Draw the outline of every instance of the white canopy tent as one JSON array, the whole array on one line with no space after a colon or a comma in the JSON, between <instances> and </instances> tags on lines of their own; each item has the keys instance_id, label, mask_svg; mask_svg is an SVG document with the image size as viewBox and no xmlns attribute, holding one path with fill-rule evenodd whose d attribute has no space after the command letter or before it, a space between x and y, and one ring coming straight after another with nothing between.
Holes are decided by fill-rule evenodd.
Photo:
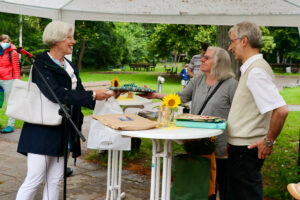
<instances>
[{"instance_id":1,"label":"white canopy tent","mask_svg":"<svg viewBox=\"0 0 300 200\"><path fill-rule=\"evenodd\" d=\"M15 14L26 15L65 21L74 24L76 20L108 21L127 22L154 23L177 24L191 24L214 25L232 25L245 20L254 22L259 25L268 26L298 27L300 36L300 0L0 0L0 12L11 13ZM20 41L22 41L22 31L20 28Z\"/></svg>"},{"instance_id":2,"label":"white canopy tent","mask_svg":"<svg viewBox=\"0 0 300 200\"><path fill-rule=\"evenodd\" d=\"M110 21L129 22L156 23L179 24L199 24L222 25L232 25L245 20L251 21L263 26L281 26L300 27L300 0L0 0L0 12L19 14L73 22L77 20Z\"/></svg>"}]
</instances>

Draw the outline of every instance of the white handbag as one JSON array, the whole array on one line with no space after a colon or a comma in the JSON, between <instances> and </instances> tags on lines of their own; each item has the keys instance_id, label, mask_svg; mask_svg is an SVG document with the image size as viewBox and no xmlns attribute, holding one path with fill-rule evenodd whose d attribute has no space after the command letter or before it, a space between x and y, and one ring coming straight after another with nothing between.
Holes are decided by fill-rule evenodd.
<instances>
[{"instance_id":1,"label":"white handbag","mask_svg":"<svg viewBox=\"0 0 300 200\"><path fill-rule=\"evenodd\" d=\"M91 119L90 127L89 130L89 134L87 142L87 148L91 149L104 150L118 150L127 151L131 149L131 138L129 137L124 137L119 134L120 131L112 129L104 125L99 121L97 120ZM94 110L93 115L114 114L122 114L123 112L118 102L114 97L110 97L108 100L96 101L96 104Z\"/></svg>"},{"instance_id":2,"label":"white handbag","mask_svg":"<svg viewBox=\"0 0 300 200\"><path fill-rule=\"evenodd\" d=\"M6 115L10 117L18 119L28 123L46 125L54 126L56 125L60 125L62 121L62 116L58 114L59 108L59 104L54 103L44 96L39 89L36 84L32 82L32 68L31 68L28 82L19 80L14 80L9 97L7 102Z\"/></svg>"}]
</instances>

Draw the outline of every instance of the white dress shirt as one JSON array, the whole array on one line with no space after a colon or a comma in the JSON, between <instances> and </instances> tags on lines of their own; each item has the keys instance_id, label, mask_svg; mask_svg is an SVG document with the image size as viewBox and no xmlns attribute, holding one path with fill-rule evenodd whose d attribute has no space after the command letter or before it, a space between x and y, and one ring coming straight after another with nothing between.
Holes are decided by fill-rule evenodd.
<instances>
[{"instance_id":1,"label":"white dress shirt","mask_svg":"<svg viewBox=\"0 0 300 200\"><path fill-rule=\"evenodd\" d=\"M261 114L271 111L282 106L286 105L285 101L284 100L280 94L278 89L274 83L271 76L263 69L261 68L253 68L249 73L246 85L247 85L253 96L256 104ZM263 58L262 54L256 54L248 59L241 67L241 74L243 74L253 62L259 59L263 59Z\"/></svg>"}]
</instances>

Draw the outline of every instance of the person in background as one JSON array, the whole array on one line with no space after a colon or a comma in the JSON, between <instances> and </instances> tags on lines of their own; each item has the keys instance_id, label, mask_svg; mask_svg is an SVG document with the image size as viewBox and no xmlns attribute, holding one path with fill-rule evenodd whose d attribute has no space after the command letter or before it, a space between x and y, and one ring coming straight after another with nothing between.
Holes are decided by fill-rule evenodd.
<instances>
[{"instance_id":1,"label":"person in background","mask_svg":"<svg viewBox=\"0 0 300 200\"><path fill-rule=\"evenodd\" d=\"M263 55L259 53L262 38L260 30L256 24L249 22L241 22L232 27L229 31L230 43L229 49L235 56L235 58L242 61L241 74L237 90L234 97L228 118L228 141L229 145L228 150L228 183L227 200L263 200L262 179L260 171L263 165L265 159L269 157L272 152L273 146L277 137L281 131L288 113L288 108L284 100L280 94L274 82L274 74L269 64L263 59Z\"/></svg>"},{"instance_id":2,"label":"person in background","mask_svg":"<svg viewBox=\"0 0 300 200\"><path fill-rule=\"evenodd\" d=\"M210 45L209 43L202 43L201 46L201 54L196 55L195 54L192 58L189 64L189 67L187 72L188 72L189 77L193 78L196 74L197 76L199 72L200 74L200 67L202 63L201 60L202 57L205 53L207 49Z\"/></svg>"},{"instance_id":3,"label":"person in background","mask_svg":"<svg viewBox=\"0 0 300 200\"><path fill-rule=\"evenodd\" d=\"M238 82L234 78L234 74L231 68L231 62L230 57L227 51L218 47L209 47L201 59L202 64L200 69L203 73L194 77L184 89L184 90L178 93L182 103L185 103L191 101L191 114L200 115L216 116L227 119L228 115ZM225 184L227 177L226 173L227 161L227 156L225 151L227 143L226 137L228 136L226 131L217 137L217 147L215 151L217 167L217 181L216 181L220 195L221 200L224 200L226 191L225 190ZM214 89L222 80L223 82L215 93L208 102L202 112L201 114L199 112L205 101L208 95L210 95ZM156 93L148 93L140 96L151 99L163 99L166 94Z\"/></svg>"},{"instance_id":4,"label":"person in background","mask_svg":"<svg viewBox=\"0 0 300 200\"><path fill-rule=\"evenodd\" d=\"M72 157L75 158L81 155L80 140L74 129L69 122L63 120L62 124L57 126L50 126L26 123L25 122L21 132L17 151L22 154L27 156L27 175L16 196L16 200L33 200L40 185L44 180L45 184L43 194L43 199L59 200L60 183L63 177L64 171L64 159L63 155L64 143L64 133L68 134L68 147L70 152L72 152ZM65 55L71 54L75 43L74 36L74 26L65 22L57 21L53 21L46 26L43 35L43 41L50 49L50 51L46 51L35 58L35 65L41 72L60 101L70 109L70 114L73 121L80 131L83 121L83 115L81 112L81 106L93 109L95 105L95 100L103 100L113 96L117 97L119 94L103 88L92 91L86 91L83 86L79 77L79 72L72 62L65 58ZM44 83L39 76L35 68L33 68L32 75L32 80L46 97L52 102L56 102ZM63 127L67 127L66 131Z\"/></svg>"},{"instance_id":5,"label":"person in background","mask_svg":"<svg viewBox=\"0 0 300 200\"><path fill-rule=\"evenodd\" d=\"M181 81L181 86L182 86L181 90L183 90L185 88L189 81L189 77L187 73L188 68L188 64L185 64L183 69L182 69L180 73Z\"/></svg>"},{"instance_id":6,"label":"person in background","mask_svg":"<svg viewBox=\"0 0 300 200\"><path fill-rule=\"evenodd\" d=\"M12 84L15 78L16 79L20 79L20 71L19 56L16 50L16 46L11 43L11 39L8 35L2 34L0 37L0 85L4 90L6 102L8 100L11 90ZM3 129L0 132L4 134L13 132L14 130L15 119L14 118L10 118L9 117L7 126Z\"/></svg>"}]
</instances>

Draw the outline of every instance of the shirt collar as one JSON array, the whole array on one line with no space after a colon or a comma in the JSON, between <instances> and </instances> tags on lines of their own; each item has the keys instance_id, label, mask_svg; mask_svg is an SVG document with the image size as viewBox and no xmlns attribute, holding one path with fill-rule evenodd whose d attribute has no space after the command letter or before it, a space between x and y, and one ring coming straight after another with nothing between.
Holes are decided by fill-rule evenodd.
<instances>
[{"instance_id":1,"label":"shirt collar","mask_svg":"<svg viewBox=\"0 0 300 200\"><path fill-rule=\"evenodd\" d=\"M255 55L254 55L247 59L245 63L241 66L241 69L240 67L241 74L245 73L245 72L251 64L255 61L259 59L262 59L263 57L263 55L261 54L257 54Z\"/></svg>"},{"instance_id":2,"label":"shirt collar","mask_svg":"<svg viewBox=\"0 0 300 200\"><path fill-rule=\"evenodd\" d=\"M49 52L47 52L52 61L58 65L58 66L62 66L61 65L60 61L55 59L51 56ZM64 70L66 65L65 64L65 60L63 60L63 66Z\"/></svg>"}]
</instances>

